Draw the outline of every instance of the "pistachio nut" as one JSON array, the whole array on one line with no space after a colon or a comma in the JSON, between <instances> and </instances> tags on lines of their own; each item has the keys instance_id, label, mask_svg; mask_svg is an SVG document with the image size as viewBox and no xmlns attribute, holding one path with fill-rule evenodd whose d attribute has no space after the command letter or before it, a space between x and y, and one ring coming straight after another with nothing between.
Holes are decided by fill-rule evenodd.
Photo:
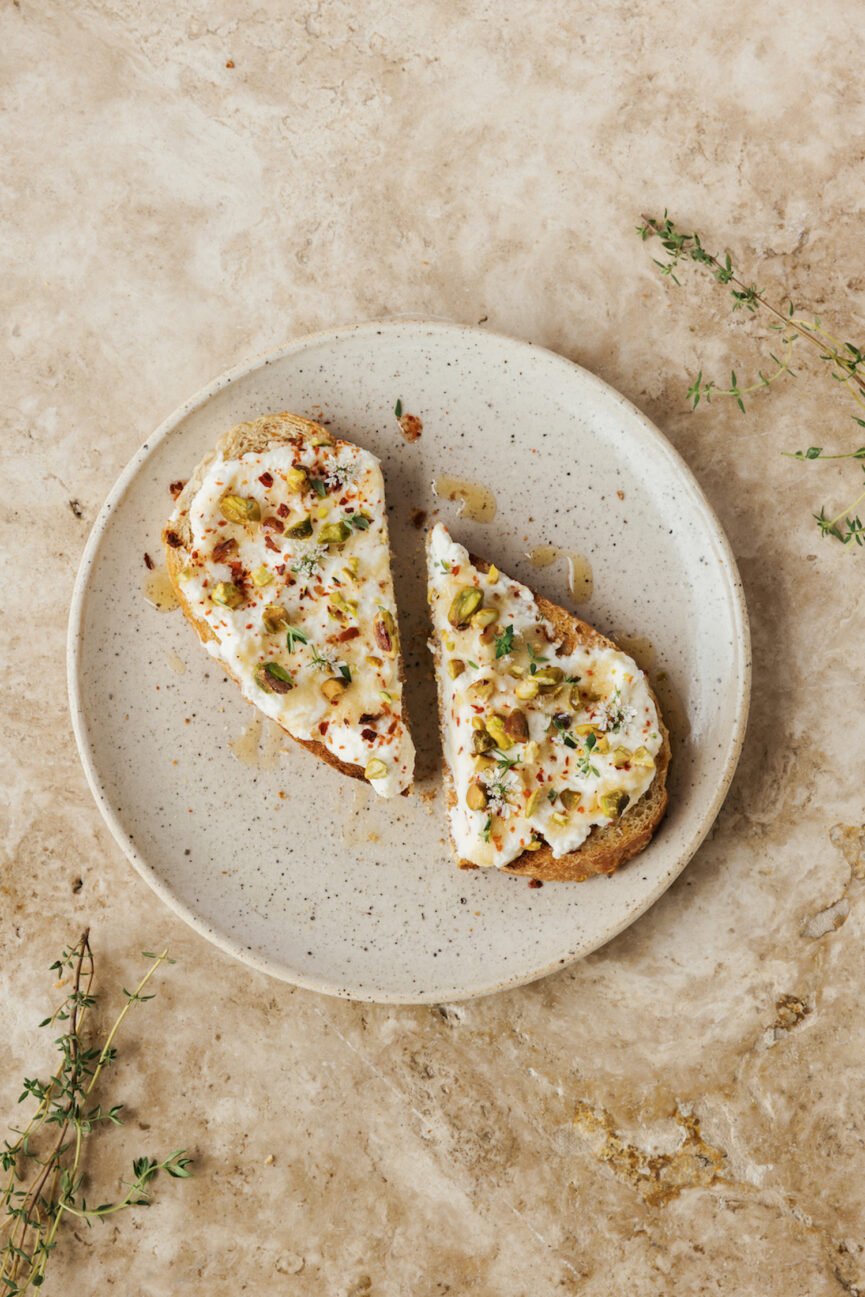
<instances>
[{"instance_id":1,"label":"pistachio nut","mask_svg":"<svg viewBox=\"0 0 865 1297\"><path fill-rule=\"evenodd\" d=\"M602 813L611 818L617 818L622 815L629 803L629 795L621 789L606 793L600 796L599 800Z\"/></svg>"},{"instance_id":2,"label":"pistachio nut","mask_svg":"<svg viewBox=\"0 0 865 1297\"><path fill-rule=\"evenodd\" d=\"M238 609L244 602L244 597L240 588L231 582L219 582L213 589L211 597L214 603L232 609Z\"/></svg>"},{"instance_id":3,"label":"pistachio nut","mask_svg":"<svg viewBox=\"0 0 865 1297\"><path fill-rule=\"evenodd\" d=\"M312 534L313 528L310 516L305 516L297 521L287 526L285 533L288 537L300 539L309 538Z\"/></svg>"},{"instance_id":4,"label":"pistachio nut","mask_svg":"<svg viewBox=\"0 0 865 1297\"><path fill-rule=\"evenodd\" d=\"M466 795L466 804L469 809L477 811L485 809L488 803L487 794L483 786L478 781L473 781L469 786Z\"/></svg>"},{"instance_id":5,"label":"pistachio nut","mask_svg":"<svg viewBox=\"0 0 865 1297\"><path fill-rule=\"evenodd\" d=\"M452 626L459 628L466 626L473 614L479 610L483 602L483 592L472 585L460 588L451 603L448 615L448 620Z\"/></svg>"}]
</instances>

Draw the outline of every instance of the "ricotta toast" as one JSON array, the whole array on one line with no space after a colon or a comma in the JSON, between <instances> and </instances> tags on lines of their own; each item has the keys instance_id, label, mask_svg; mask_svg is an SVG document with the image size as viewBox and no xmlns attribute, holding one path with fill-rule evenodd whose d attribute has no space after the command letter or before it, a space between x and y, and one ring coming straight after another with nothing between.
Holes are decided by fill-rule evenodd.
<instances>
[{"instance_id":1,"label":"ricotta toast","mask_svg":"<svg viewBox=\"0 0 865 1297\"><path fill-rule=\"evenodd\" d=\"M460 867L493 867L547 881L579 881L615 870L647 845L666 810L669 739L656 698L644 673L630 657L586 623L500 572L494 565L473 557L438 523L428 536L428 587L449 801L450 830Z\"/></svg>"},{"instance_id":2,"label":"ricotta toast","mask_svg":"<svg viewBox=\"0 0 865 1297\"><path fill-rule=\"evenodd\" d=\"M238 425L227 432L199 465L177 498L175 509L163 532L169 575L182 607L208 652L235 680L245 697L310 751L346 775L367 780L383 798L409 791L413 779L414 750L403 706L403 675L393 586L383 478L378 459L361 447L337 438L320 424L283 412Z\"/></svg>"}]
</instances>

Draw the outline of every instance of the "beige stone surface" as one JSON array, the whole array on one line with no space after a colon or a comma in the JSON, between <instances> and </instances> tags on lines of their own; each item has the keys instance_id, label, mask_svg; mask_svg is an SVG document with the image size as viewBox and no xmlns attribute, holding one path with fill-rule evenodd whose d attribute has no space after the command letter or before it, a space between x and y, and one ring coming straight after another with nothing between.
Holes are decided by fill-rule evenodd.
<instances>
[{"instance_id":1,"label":"beige stone surface","mask_svg":"<svg viewBox=\"0 0 865 1297\"><path fill-rule=\"evenodd\" d=\"M856 466L799 465L779 455L798 446L856 444L839 390L803 357L799 380L755 400L747 418L721 401L690 415L683 392L692 371L754 373L760 361L753 323L729 315L718 290L690 275L681 291L660 283L632 230L641 210L670 210L737 252L762 285L813 306L845 336L862 337L862 7L852 0L781 6L714 0L494 4L491 0L252 0L251 4L99 0L4 0L0 4L2 244L2 648L0 1118L15 1119L19 1079L47 1060L35 1028L52 994L47 966L61 945L90 923L105 994L134 978L138 949L167 943L178 962L131 1024L110 1091L129 1105L129 1126L93 1141L88 1169L97 1199L113 1194L129 1156L188 1144L197 1162L194 1181L161 1185L156 1206L90 1231L67 1231L43 1292L238 1293L516 1297L534 1293L818 1297L865 1293L865 1056L860 989L865 975L865 863L862 784L863 556L818 538L808 513L856 494ZM225 367L318 326L404 311L477 322L551 346L600 373L656 419L692 466L730 533L749 595L755 647L754 707L740 771L710 839L671 891L634 927L591 958L538 985L463 1006L395 1010L330 1001L251 973L204 943L164 909L115 848L92 803L73 746L65 699L64 624L76 565L96 511L119 470L165 413Z\"/></svg>"}]
</instances>

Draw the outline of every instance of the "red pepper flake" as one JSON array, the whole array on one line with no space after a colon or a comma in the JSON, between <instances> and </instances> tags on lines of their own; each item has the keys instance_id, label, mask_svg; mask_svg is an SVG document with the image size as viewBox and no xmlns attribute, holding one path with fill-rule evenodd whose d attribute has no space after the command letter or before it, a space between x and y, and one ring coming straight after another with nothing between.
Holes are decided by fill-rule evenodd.
<instances>
[{"instance_id":1,"label":"red pepper flake","mask_svg":"<svg viewBox=\"0 0 865 1297\"><path fill-rule=\"evenodd\" d=\"M361 633L359 627L350 627L343 631L336 637L339 642L345 642L358 637Z\"/></svg>"},{"instance_id":2,"label":"red pepper flake","mask_svg":"<svg viewBox=\"0 0 865 1297\"><path fill-rule=\"evenodd\" d=\"M539 879L533 878L528 881L529 888L534 889L541 888L543 885L543 881Z\"/></svg>"},{"instance_id":3,"label":"red pepper flake","mask_svg":"<svg viewBox=\"0 0 865 1297\"><path fill-rule=\"evenodd\" d=\"M269 472L266 471L258 477L258 481L267 488L272 487L274 478Z\"/></svg>"},{"instance_id":4,"label":"red pepper flake","mask_svg":"<svg viewBox=\"0 0 865 1297\"><path fill-rule=\"evenodd\" d=\"M361 732L361 737L367 742L373 742L378 736L375 730L368 728L364 728Z\"/></svg>"},{"instance_id":5,"label":"red pepper flake","mask_svg":"<svg viewBox=\"0 0 865 1297\"><path fill-rule=\"evenodd\" d=\"M253 629L253 623L247 623L245 628L248 629Z\"/></svg>"},{"instance_id":6,"label":"red pepper flake","mask_svg":"<svg viewBox=\"0 0 865 1297\"><path fill-rule=\"evenodd\" d=\"M457 575L460 571L460 565L458 564L452 566L450 570L452 575Z\"/></svg>"},{"instance_id":7,"label":"red pepper flake","mask_svg":"<svg viewBox=\"0 0 865 1297\"><path fill-rule=\"evenodd\" d=\"M279 554L281 553L279 546L274 541L270 535L266 535L265 538L265 546L270 550Z\"/></svg>"},{"instance_id":8,"label":"red pepper flake","mask_svg":"<svg viewBox=\"0 0 865 1297\"><path fill-rule=\"evenodd\" d=\"M212 555L214 562L223 562L233 553L237 551L238 547L237 541L233 538L228 538L216 544L213 550Z\"/></svg>"},{"instance_id":9,"label":"red pepper flake","mask_svg":"<svg viewBox=\"0 0 865 1297\"><path fill-rule=\"evenodd\" d=\"M145 552L143 557L145 565L148 570L153 570L155 565L149 553Z\"/></svg>"},{"instance_id":10,"label":"red pepper flake","mask_svg":"<svg viewBox=\"0 0 865 1297\"><path fill-rule=\"evenodd\" d=\"M183 490L186 484L185 481L177 480L169 484L169 491L173 499L176 500Z\"/></svg>"},{"instance_id":11,"label":"red pepper flake","mask_svg":"<svg viewBox=\"0 0 865 1297\"><path fill-rule=\"evenodd\" d=\"M274 565L274 573L280 576L284 575L285 571L285 564ZM290 579L289 584L293 583Z\"/></svg>"},{"instance_id":12,"label":"red pepper flake","mask_svg":"<svg viewBox=\"0 0 865 1297\"><path fill-rule=\"evenodd\" d=\"M423 423L419 416L409 413L405 413L398 420L402 433L406 441L410 443L414 442L421 436L423 429Z\"/></svg>"},{"instance_id":13,"label":"red pepper flake","mask_svg":"<svg viewBox=\"0 0 865 1297\"><path fill-rule=\"evenodd\" d=\"M277 512L281 518L286 518L289 514L290 510L288 505L286 503L282 503L277 507Z\"/></svg>"},{"instance_id":14,"label":"red pepper flake","mask_svg":"<svg viewBox=\"0 0 865 1297\"><path fill-rule=\"evenodd\" d=\"M275 531L280 534L284 532L284 523L277 517L273 516L269 516L263 519L262 525L265 529Z\"/></svg>"},{"instance_id":15,"label":"red pepper flake","mask_svg":"<svg viewBox=\"0 0 865 1297\"><path fill-rule=\"evenodd\" d=\"M327 731L329 727L329 722L325 720L326 721L321 722L318 727L319 731L322 736L326 735Z\"/></svg>"}]
</instances>

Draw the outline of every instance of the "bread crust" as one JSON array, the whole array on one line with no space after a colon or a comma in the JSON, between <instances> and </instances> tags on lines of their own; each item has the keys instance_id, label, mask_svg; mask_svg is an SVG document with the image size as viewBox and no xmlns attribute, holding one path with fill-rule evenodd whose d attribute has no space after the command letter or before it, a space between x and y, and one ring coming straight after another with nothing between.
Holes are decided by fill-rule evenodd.
<instances>
[{"instance_id":1,"label":"bread crust","mask_svg":"<svg viewBox=\"0 0 865 1297\"><path fill-rule=\"evenodd\" d=\"M255 420L236 425L227 431L200 462L177 499L178 520L165 525L162 533L168 575L182 611L203 644L218 638L206 621L196 616L185 597L182 583L179 579L191 539L191 530L188 518L189 508L212 462L220 455L229 460L250 452L260 453L273 444L300 443L313 435L327 437L337 446L349 444L333 435L320 424L287 412L262 416ZM363 767L343 761L331 752L319 740L298 738L280 724L281 729L295 742L345 776L366 782ZM232 671L220 661L221 668L240 687L240 683ZM404 666L401 653L399 659L400 677L404 684ZM254 703L243 695L245 701L255 708ZM408 795L410 789L404 789L402 795Z\"/></svg>"},{"instance_id":2,"label":"bread crust","mask_svg":"<svg viewBox=\"0 0 865 1297\"><path fill-rule=\"evenodd\" d=\"M657 697L651 687L649 691L657 711L662 744L656 759L656 774L647 792L616 821L593 828L589 837L578 849L559 858L554 857L550 845L545 842L537 851L525 851L506 866L501 867L501 872L536 879L543 882L581 882L600 875L610 875L648 846L664 815L669 801L666 785L671 753L669 734L663 720ZM534 594L540 615L554 627L557 639L567 654L578 645L619 650L617 645L574 614L540 595ZM456 806L456 796L450 772L445 764L448 807ZM471 563L483 574L489 571L490 562L470 554ZM458 857L457 864L462 869L479 868L472 862ZM434 652L436 670L439 666L440 647L436 637ZM439 722L443 736L445 721L439 698L440 713Z\"/></svg>"}]
</instances>

